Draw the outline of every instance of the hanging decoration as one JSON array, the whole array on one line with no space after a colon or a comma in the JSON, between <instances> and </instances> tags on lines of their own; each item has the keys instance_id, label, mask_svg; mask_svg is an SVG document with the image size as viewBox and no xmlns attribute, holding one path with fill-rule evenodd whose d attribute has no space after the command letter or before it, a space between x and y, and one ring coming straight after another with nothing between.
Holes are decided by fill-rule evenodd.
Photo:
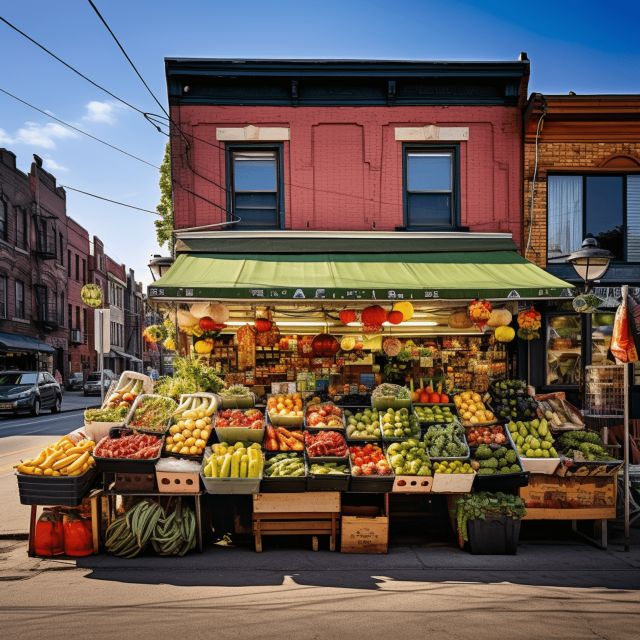
<instances>
[{"instance_id":1,"label":"hanging decoration","mask_svg":"<svg viewBox=\"0 0 640 640\"><path fill-rule=\"evenodd\" d=\"M206 302L195 302L190 307L190 311L191 315L198 319L206 316L210 316L210 303Z\"/></svg>"},{"instance_id":2,"label":"hanging decoration","mask_svg":"<svg viewBox=\"0 0 640 640\"><path fill-rule=\"evenodd\" d=\"M97 284L89 283L82 287L80 294L83 303L92 308L98 308L102 306L103 300L102 289Z\"/></svg>"},{"instance_id":3,"label":"hanging decoration","mask_svg":"<svg viewBox=\"0 0 640 640\"><path fill-rule=\"evenodd\" d=\"M330 357L336 354L340 350L340 345L335 337L326 333L319 334L314 337L312 343L312 348L314 355L322 357Z\"/></svg>"},{"instance_id":4,"label":"hanging decoration","mask_svg":"<svg viewBox=\"0 0 640 640\"><path fill-rule=\"evenodd\" d=\"M189 311L182 309L178 309L177 314L177 318L178 326L182 329L188 327L192 327L198 324L198 318L192 315Z\"/></svg>"},{"instance_id":5,"label":"hanging decoration","mask_svg":"<svg viewBox=\"0 0 640 640\"><path fill-rule=\"evenodd\" d=\"M208 355L212 352L214 344L213 339L208 338L204 339L200 339L195 342L194 347L195 352L199 355Z\"/></svg>"},{"instance_id":6,"label":"hanging decoration","mask_svg":"<svg viewBox=\"0 0 640 640\"><path fill-rule=\"evenodd\" d=\"M271 331L274 325L273 318L273 313L269 308L265 307L257 307L255 315L255 327L258 333L266 333Z\"/></svg>"},{"instance_id":7,"label":"hanging decoration","mask_svg":"<svg viewBox=\"0 0 640 640\"><path fill-rule=\"evenodd\" d=\"M298 349L298 355L305 357L313 357L314 353L312 345L313 340L313 336L299 336L297 345Z\"/></svg>"},{"instance_id":8,"label":"hanging decoration","mask_svg":"<svg viewBox=\"0 0 640 640\"><path fill-rule=\"evenodd\" d=\"M257 332L256 337L256 345L264 347L270 347L274 346L279 343L280 339L280 330L275 323L272 323L268 331L261 332Z\"/></svg>"},{"instance_id":9,"label":"hanging decoration","mask_svg":"<svg viewBox=\"0 0 640 640\"><path fill-rule=\"evenodd\" d=\"M467 309L461 309L450 314L447 323L450 328L458 329L462 329L471 328L473 324L466 310Z\"/></svg>"},{"instance_id":10,"label":"hanging decoration","mask_svg":"<svg viewBox=\"0 0 640 640\"><path fill-rule=\"evenodd\" d=\"M357 314L355 310L351 309L344 309L339 312L339 319L342 324L347 325L351 323L356 322L357 318Z\"/></svg>"},{"instance_id":11,"label":"hanging decoration","mask_svg":"<svg viewBox=\"0 0 640 640\"><path fill-rule=\"evenodd\" d=\"M376 326L381 327L387 318L387 313L380 305L372 305L362 310L361 315L362 324L365 326Z\"/></svg>"},{"instance_id":12,"label":"hanging decoration","mask_svg":"<svg viewBox=\"0 0 640 640\"><path fill-rule=\"evenodd\" d=\"M230 314L229 310L224 304L220 303L213 303L209 305L209 311L208 315L215 323L219 325L223 325L229 320Z\"/></svg>"},{"instance_id":13,"label":"hanging decoration","mask_svg":"<svg viewBox=\"0 0 640 640\"><path fill-rule=\"evenodd\" d=\"M487 327L495 328L503 326L507 326L511 324L513 318L511 312L507 309L493 309L487 322Z\"/></svg>"},{"instance_id":14,"label":"hanging decoration","mask_svg":"<svg viewBox=\"0 0 640 640\"><path fill-rule=\"evenodd\" d=\"M530 308L520 312L517 317L517 321L519 328L517 334L519 338L529 341L540 337L539 330L541 326L541 315L532 305Z\"/></svg>"},{"instance_id":15,"label":"hanging decoration","mask_svg":"<svg viewBox=\"0 0 640 640\"><path fill-rule=\"evenodd\" d=\"M387 338L383 341L382 346L384 353L388 356L392 357L396 356L401 352L402 348L402 344L398 338L393 337L391 338Z\"/></svg>"},{"instance_id":16,"label":"hanging decoration","mask_svg":"<svg viewBox=\"0 0 640 640\"><path fill-rule=\"evenodd\" d=\"M143 333L143 337L145 341L151 344L155 344L163 339L163 333L161 325L157 324L148 326L144 329Z\"/></svg>"},{"instance_id":17,"label":"hanging decoration","mask_svg":"<svg viewBox=\"0 0 640 640\"><path fill-rule=\"evenodd\" d=\"M408 321L412 319L414 315L414 308L411 302L407 301L400 301L393 304L393 311L400 311L403 316L403 321Z\"/></svg>"},{"instance_id":18,"label":"hanging decoration","mask_svg":"<svg viewBox=\"0 0 640 640\"><path fill-rule=\"evenodd\" d=\"M401 324L404 320L404 316L402 312L398 310L394 309L387 313L387 320L390 324L395 325Z\"/></svg>"},{"instance_id":19,"label":"hanging decoration","mask_svg":"<svg viewBox=\"0 0 640 640\"><path fill-rule=\"evenodd\" d=\"M513 327L503 325L495 328L495 338L498 342L505 343L511 342L515 337L516 333Z\"/></svg>"},{"instance_id":20,"label":"hanging decoration","mask_svg":"<svg viewBox=\"0 0 640 640\"><path fill-rule=\"evenodd\" d=\"M352 336L343 336L340 342L340 349L345 352L349 352L355 349L356 343L356 339Z\"/></svg>"},{"instance_id":21,"label":"hanging decoration","mask_svg":"<svg viewBox=\"0 0 640 640\"><path fill-rule=\"evenodd\" d=\"M492 309L492 304L486 300L477 300L477 299L468 304L468 314L471 320L476 326L482 330L487 323L491 315Z\"/></svg>"},{"instance_id":22,"label":"hanging decoration","mask_svg":"<svg viewBox=\"0 0 640 640\"><path fill-rule=\"evenodd\" d=\"M598 310L603 301L597 296L593 294L585 293L587 294L582 294L575 297L572 302L573 309L577 312L582 313L593 313Z\"/></svg>"}]
</instances>

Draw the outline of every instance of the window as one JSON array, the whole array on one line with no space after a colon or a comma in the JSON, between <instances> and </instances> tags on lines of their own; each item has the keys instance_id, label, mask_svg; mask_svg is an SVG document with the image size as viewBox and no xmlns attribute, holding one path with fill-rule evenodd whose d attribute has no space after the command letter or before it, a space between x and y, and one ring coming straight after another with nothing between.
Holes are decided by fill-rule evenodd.
<instances>
[{"instance_id":1,"label":"window","mask_svg":"<svg viewBox=\"0 0 640 640\"><path fill-rule=\"evenodd\" d=\"M42 321L49 321L48 312L48 291L46 286L40 285L36 285L34 288L37 310L37 318Z\"/></svg>"},{"instance_id":2,"label":"window","mask_svg":"<svg viewBox=\"0 0 640 640\"><path fill-rule=\"evenodd\" d=\"M75 277L76 281L80 281L80 259L78 254L75 254Z\"/></svg>"},{"instance_id":3,"label":"window","mask_svg":"<svg viewBox=\"0 0 640 640\"><path fill-rule=\"evenodd\" d=\"M86 345L88 342L88 336L87 338L88 330L88 311L87 309L83 309L83 341Z\"/></svg>"},{"instance_id":4,"label":"window","mask_svg":"<svg viewBox=\"0 0 640 640\"><path fill-rule=\"evenodd\" d=\"M565 262L568 255L579 248L587 234L595 237L600 247L609 250L617 261L640 262L640 175L609 175L549 175L548 180L548 206L547 235L548 263Z\"/></svg>"},{"instance_id":5,"label":"window","mask_svg":"<svg viewBox=\"0 0 640 640\"><path fill-rule=\"evenodd\" d=\"M432 146L428 148L410 145L404 145L405 227L416 229L451 229L458 227L457 164L457 148Z\"/></svg>"},{"instance_id":6,"label":"window","mask_svg":"<svg viewBox=\"0 0 640 640\"><path fill-rule=\"evenodd\" d=\"M81 328L80 321L80 307L76 305L75 310L75 323L74 328L78 330L82 329Z\"/></svg>"},{"instance_id":7,"label":"window","mask_svg":"<svg viewBox=\"0 0 640 640\"><path fill-rule=\"evenodd\" d=\"M7 297L7 290L8 280L6 275L0 275L0 318L5 319L8 315L7 303L8 304Z\"/></svg>"},{"instance_id":8,"label":"window","mask_svg":"<svg viewBox=\"0 0 640 640\"><path fill-rule=\"evenodd\" d=\"M64 309L65 307L65 296L64 291L60 293L59 317L60 326L64 327L65 325Z\"/></svg>"},{"instance_id":9,"label":"window","mask_svg":"<svg viewBox=\"0 0 640 640\"><path fill-rule=\"evenodd\" d=\"M82 258L82 280L83 284L84 284L88 283L86 278L87 274L86 267L87 269L86 259Z\"/></svg>"},{"instance_id":10,"label":"window","mask_svg":"<svg viewBox=\"0 0 640 640\"><path fill-rule=\"evenodd\" d=\"M71 278L72 272L72 263L71 252L69 249L67 252L67 274L68 278Z\"/></svg>"},{"instance_id":11,"label":"window","mask_svg":"<svg viewBox=\"0 0 640 640\"><path fill-rule=\"evenodd\" d=\"M3 193L0 197L0 239L7 240L8 236L8 201L5 195Z\"/></svg>"},{"instance_id":12,"label":"window","mask_svg":"<svg viewBox=\"0 0 640 640\"><path fill-rule=\"evenodd\" d=\"M582 339L580 315L574 314L566 314L564 315L550 315L547 319L546 335L547 343L547 361L546 384L550 386L572 386L580 384L581 354L581 345Z\"/></svg>"},{"instance_id":13,"label":"window","mask_svg":"<svg viewBox=\"0 0 640 640\"><path fill-rule=\"evenodd\" d=\"M69 329L73 329L72 324L73 320L72 311L73 308L71 304L67 304L67 319L69 327Z\"/></svg>"},{"instance_id":14,"label":"window","mask_svg":"<svg viewBox=\"0 0 640 640\"><path fill-rule=\"evenodd\" d=\"M64 264L63 243L63 234L59 231L58 238L58 256L59 264L63 265Z\"/></svg>"},{"instance_id":15,"label":"window","mask_svg":"<svg viewBox=\"0 0 640 640\"><path fill-rule=\"evenodd\" d=\"M21 280L16 280L15 285L15 311L16 317L20 319L24 319L26 315L25 310L25 295L24 284Z\"/></svg>"},{"instance_id":16,"label":"window","mask_svg":"<svg viewBox=\"0 0 640 640\"><path fill-rule=\"evenodd\" d=\"M19 248L25 249L29 249L29 220L27 210L23 208L17 209L16 226L16 243Z\"/></svg>"},{"instance_id":17,"label":"window","mask_svg":"<svg viewBox=\"0 0 640 640\"><path fill-rule=\"evenodd\" d=\"M274 229L283 228L284 224L283 198L281 193L282 165L281 147L244 146L235 145L229 146L228 167L228 178L229 208L234 217L241 218L234 228L261 229Z\"/></svg>"}]
</instances>

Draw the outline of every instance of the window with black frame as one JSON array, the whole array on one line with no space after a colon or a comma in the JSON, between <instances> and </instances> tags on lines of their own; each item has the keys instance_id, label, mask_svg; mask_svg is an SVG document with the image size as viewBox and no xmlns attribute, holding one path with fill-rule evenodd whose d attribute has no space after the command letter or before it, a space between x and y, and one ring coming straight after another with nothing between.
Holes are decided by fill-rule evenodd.
<instances>
[{"instance_id":1,"label":"window with black frame","mask_svg":"<svg viewBox=\"0 0 640 640\"><path fill-rule=\"evenodd\" d=\"M8 234L8 221L9 209L8 200L4 194L0 193L0 240L7 240Z\"/></svg>"},{"instance_id":2,"label":"window with black frame","mask_svg":"<svg viewBox=\"0 0 640 640\"><path fill-rule=\"evenodd\" d=\"M262 229L277 229L283 227L282 195L280 191L281 181L281 152L279 148L257 147L229 147L229 173L228 184L231 212L235 218L240 219L233 228Z\"/></svg>"},{"instance_id":3,"label":"window with black frame","mask_svg":"<svg viewBox=\"0 0 640 640\"><path fill-rule=\"evenodd\" d=\"M458 187L456 155L456 149L452 147L423 147L405 146L404 150L405 226L410 229L439 230L453 229L458 226L457 217L457 191Z\"/></svg>"}]
</instances>

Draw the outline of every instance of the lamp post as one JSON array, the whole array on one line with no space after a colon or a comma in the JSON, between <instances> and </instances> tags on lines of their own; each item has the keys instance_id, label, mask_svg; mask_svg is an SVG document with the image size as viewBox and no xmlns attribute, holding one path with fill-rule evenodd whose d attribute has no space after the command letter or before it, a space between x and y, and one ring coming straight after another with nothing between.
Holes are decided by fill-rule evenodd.
<instances>
[{"instance_id":1,"label":"lamp post","mask_svg":"<svg viewBox=\"0 0 640 640\"><path fill-rule=\"evenodd\" d=\"M169 256L162 256L155 254L148 264L154 282L165 275L174 262L173 258Z\"/></svg>"},{"instance_id":2,"label":"lamp post","mask_svg":"<svg viewBox=\"0 0 640 640\"><path fill-rule=\"evenodd\" d=\"M581 249L575 251L568 256L568 260L572 265L577 274L585 283L585 292L589 291L592 282L601 279L605 274L609 267L612 255L608 250L599 248L597 240L590 235L584 239Z\"/></svg>"}]
</instances>

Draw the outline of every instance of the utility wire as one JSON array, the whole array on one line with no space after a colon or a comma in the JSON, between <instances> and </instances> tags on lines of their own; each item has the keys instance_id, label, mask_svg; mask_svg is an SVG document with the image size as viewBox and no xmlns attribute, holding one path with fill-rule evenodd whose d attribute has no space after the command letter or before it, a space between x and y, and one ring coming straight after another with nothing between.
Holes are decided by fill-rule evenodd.
<instances>
[{"instance_id":1,"label":"utility wire","mask_svg":"<svg viewBox=\"0 0 640 640\"><path fill-rule=\"evenodd\" d=\"M59 185L66 189L73 191L98 199L105 201L123 206L129 208L140 211L153 214L159 216L160 214L156 211L150 210L125 203L118 201L102 196L98 195L72 187L68 185Z\"/></svg>"},{"instance_id":2,"label":"utility wire","mask_svg":"<svg viewBox=\"0 0 640 640\"><path fill-rule=\"evenodd\" d=\"M17 96L10 92L0 87L0 91L8 96L32 109L72 130L88 137L102 144L127 156L156 169L160 169L160 167L118 147L89 133L54 116L42 109Z\"/></svg>"}]
</instances>

